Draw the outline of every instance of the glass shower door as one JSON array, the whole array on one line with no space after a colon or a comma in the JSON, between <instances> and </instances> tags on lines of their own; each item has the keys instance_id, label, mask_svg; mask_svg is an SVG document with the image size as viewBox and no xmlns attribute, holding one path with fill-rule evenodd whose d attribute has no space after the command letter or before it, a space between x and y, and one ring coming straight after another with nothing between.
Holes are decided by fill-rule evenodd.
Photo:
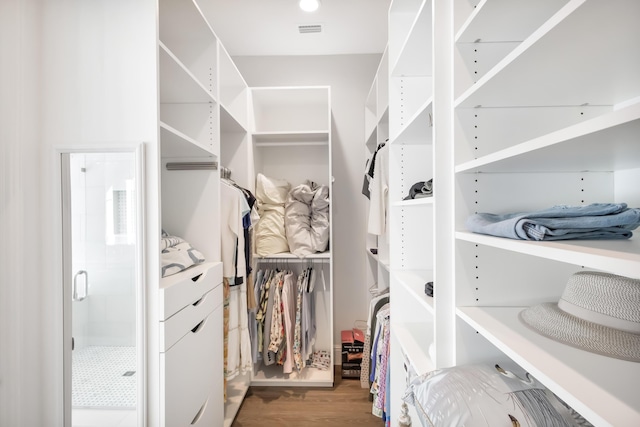
<instances>
[{"instance_id":1,"label":"glass shower door","mask_svg":"<svg viewBox=\"0 0 640 427\"><path fill-rule=\"evenodd\" d=\"M136 426L140 377L141 371L138 365L138 327L140 243L138 239L138 194L135 152L64 153L63 174L68 179L63 191L67 193L65 215L66 230L69 234L64 239L70 247L66 252L65 299L66 332L70 337L71 346L65 379L70 385L70 392L66 393L66 426Z\"/></svg>"}]
</instances>

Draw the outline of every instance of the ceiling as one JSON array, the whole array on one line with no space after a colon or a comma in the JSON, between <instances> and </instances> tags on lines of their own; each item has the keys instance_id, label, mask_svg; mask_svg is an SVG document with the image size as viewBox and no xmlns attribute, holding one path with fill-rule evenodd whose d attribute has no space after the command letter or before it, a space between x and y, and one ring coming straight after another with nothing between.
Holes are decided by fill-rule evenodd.
<instances>
[{"instance_id":1,"label":"ceiling","mask_svg":"<svg viewBox=\"0 0 640 427\"><path fill-rule=\"evenodd\" d=\"M211 22L215 32L231 56L317 55L383 53L387 40L387 14L391 0L321 0L321 7L315 12L309 13L301 10L298 6L298 0L209 0L200 2L203 12ZM320 25L322 31L318 33L299 33L299 25L309 26Z\"/></svg>"}]
</instances>

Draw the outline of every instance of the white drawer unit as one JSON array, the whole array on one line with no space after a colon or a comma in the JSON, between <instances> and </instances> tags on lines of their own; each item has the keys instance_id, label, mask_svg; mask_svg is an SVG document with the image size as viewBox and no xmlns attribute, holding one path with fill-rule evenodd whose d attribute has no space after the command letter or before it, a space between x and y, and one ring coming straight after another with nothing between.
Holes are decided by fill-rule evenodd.
<instances>
[{"instance_id":1,"label":"white drawer unit","mask_svg":"<svg viewBox=\"0 0 640 427\"><path fill-rule=\"evenodd\" d=\"M205 325L199 325L213 310L222 304L223 298L222 286L216 286L215 288L207 292L194 302L187 305L175 314L164 321L160 322L160 348L161 352L166 352L185 336L188 331L197 327L201 328Z\"/></svg>"},{"instance_id":2,"label":"white drawer unit","mask_svg":"<svg viewBox=\"0 0 640 427\"><path fill-rule=\"evenodd\" d=\"M171 276L162 279L160 287L160 291L159 300L161 321L166 320L181 310L186 306L199 300L202 296L215 287L221 284L222 280L222 263L203 263Z\"/></svg>"},{"instance_id":3,"label":"white drawer unit","mask_svg":"<svg viewBox=\"0 0 640 427\"><path fill-rule=\"evenodd\" d=\"M165 427L200 426L212 426L217 425L216 417L223 413L222 383L223 363L222 270L221 263L207 263L187 270L163 281L160 302L164 318L160 323L161 415L161 425Z\"/></svg>"}]
</instances>

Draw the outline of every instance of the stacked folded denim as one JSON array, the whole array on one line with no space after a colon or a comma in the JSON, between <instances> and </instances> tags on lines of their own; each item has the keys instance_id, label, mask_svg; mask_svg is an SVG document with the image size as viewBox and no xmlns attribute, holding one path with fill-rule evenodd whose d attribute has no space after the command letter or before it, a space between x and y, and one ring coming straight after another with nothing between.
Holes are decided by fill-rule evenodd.
<instances>
[{"instance_id":1,"label":"stacked folded denim","mask_svg":"<svg viewBox=\"0 0 640 427\"><path fill-rule=\"evenodd\" d=\"M589 239L629 239L632 235L632 231L640 225L640 208L628 208L626 203L595 203L584 206L574 206L558 205L544 210L531 212L502 214L480 213L470 216L466 222L467 228L472 232L514 239L542 241L556 240Z\"/></svg>"}]
</instances>

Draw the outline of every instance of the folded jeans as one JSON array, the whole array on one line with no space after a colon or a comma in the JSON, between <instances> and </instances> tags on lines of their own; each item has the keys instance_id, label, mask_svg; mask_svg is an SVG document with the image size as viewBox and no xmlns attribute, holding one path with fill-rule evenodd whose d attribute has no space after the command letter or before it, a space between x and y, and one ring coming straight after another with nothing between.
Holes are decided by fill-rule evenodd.
<instances>
[{"instance_id":1,"label":"folded jeans","mask_svg":"<svg viewBox=\"0 0 640 427\"><path fill-rule=\"evenodd\" d=\"M558 205L544 210L531 212L502 214L480 213L470 216L466 222L467 228L473 232L515 239L540 241L545 240L590 239L629 239L632 235L631 231L640 226L640 209L627 207L626 203L596 203L584 206L574 206Z\"/></svg>"}]
</instances>

